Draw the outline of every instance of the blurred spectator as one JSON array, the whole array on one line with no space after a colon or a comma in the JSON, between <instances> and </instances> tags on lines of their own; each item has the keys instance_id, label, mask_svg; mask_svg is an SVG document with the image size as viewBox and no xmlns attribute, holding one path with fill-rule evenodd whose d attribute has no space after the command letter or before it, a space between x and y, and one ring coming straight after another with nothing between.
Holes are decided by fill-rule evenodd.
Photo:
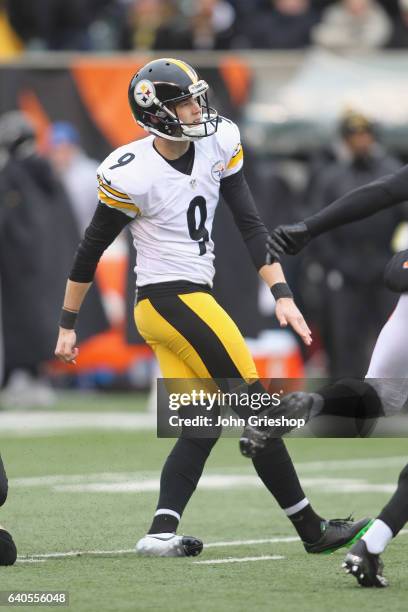
<instances>
[{"instance_id":1,"label":"blurred spectator","mask_svg":"<svg viewBox=\"0 0 408 612\"><path fill-rule=\"evenodd\" d=\"M89 157L81 147L79 133L75 126L69 122L59 121L52 124L48 137L48 156L68 196L70 205L78 226L80 236L83 236L95 212L97 204L97 169L100 162ZM113 325L123 322L124 308L121 297L114 291L104 291L102 298L103 304L109 320ZM115 256L119 248L123 253L127 252L126 238L121 234L105 252L103 256L104 260L111 255ZM132 279L134 285L134 275L132 266Z\"/></svg>"},{"instance_id":2,"label":"blurred spectator","mask_svg":"<svg viewBox=\"0 0 408 612\"><path fill-rule=\"evenodd\" d=\"M313 8L310 0L270 0L269 6L262 10L256 11L247 17L246 23L242 24L241 35L238 40L242 46L263 49L291 49L307 47L311 42L311 30L318 20L318 14Z\"/></svg>"},{"instance_id":3,"label":"blurred spectator","mask_svg":"<svg viewBox=\"0 0 408 612\"><path fill-rule=\"evenodd\" d=\"M128 16L123 38L123 49L162 49L166 50L221 49L229 48L233 32L233 26L235 19L235 12L231 4L225 0L197 0L193 3L184 5L179 4L175 1L153 0L132 0L128 10Z\"/></svg>"},{"instance_id":4,"label":"blurred spectator","mask_svg":"<svg viewBox=\"0 0 408 612\"><path fill-rule=\"evenodd\" d=\"M96 187L96 172L99 162L88 157L80 146L80 140L78 130L70 123L61 121L53 124L50 131L48 142L48 156L57 172L68 195L81 236L87 227L94 213L97 204Z\"/></svg>"},{"instance_id":5,"label":"blurred spectator","mask_svg":"<svg viewBox=\"0 0 408 612\"><path fill-rule=\"evenodd\" d=\"M191 49L225 49L230 46L235 18L235 12L232 6L224 0L197 0L191 13L190 24Z\"/></svg>"},{"instance_id":6,"label":"blurred spectator","mask_svg":"<svg viewBox=\"0 0 408 612\"><path fill-rule=\"evenodd\" d=\"M64 190L47 159L39 155L36 149L34 129L25 116L16 110L3 115L0 119L0 264L4 357L4 381L6 386L0 397L0 402L8 406L23 406L48 405L54 401L54 395L42 376L42 368L45 362L53 357L55 338L66 279L79 238L77 226ZM94 285L87 300L86 321L80 321L82 328L79 336L83 339L106 329L107 323L96 288Z\"/></svg>"},{"instance_id":7,"label":"blurred spectator","mask_svg":"<svg viewBox=\"0 0 408 612\"><path fill-rule=\"evenodd\" d=\"M351 224L332 232L329 237L324 237L317 241L315 254L325 280L325 295L322 309L325 345L329 354L330 375L334 377L365 375L373 345L381 326L389 315L393 297L383 286L382 278L385 265L391 255L391 240L397 224L403 219L403 210L397 207L383 212L359 223ZM394 172L401 164L386 154L377 141L374 125L362 114L350 113L340 122L340 132L348 157L329 165L315 183L313 197L316 208L321 208L355 188L366 184L380 177Z\"/></svg>"},{"instance_id":8,"label":"blurred spectator","mask_svg":"<svg viewBox=\"0 0 408 612\"><path fill-rule=\"evenodd\" d=\"M85 51L90 50L91 44L88 29L98 12L115 0L5 0L11 25L26 45L27 50L74 50Z\"/></svg>"},{"instance_id":9,"label":"blurred spectator","mask_svg":"<svg viewBox=\"0 0 408 612\"><path fill-rule=\"evenodd\" d=\"M23 47L22 43L11 26L6 9L6 4L5 0L0 0L0 60L9 59L21 53Z\"/></svg>"},{"instance_id":10,"label":"blurred spectator","mask_svg":"<svg viewBox=\"0 0 408 612\"><path fill-rule=\"evenodd\" d=\"M399 14L398 18L394 20L393 26L393 30L389 41L388 42L387 47L392 48L408 48L408 0L399 0Z\"/></svg>"},{"instance_id":11,"label":"blurred spectator","mask_svg":"<svg viewBox=\"0 0 408 612\"><path fill-rule=\"evenodd\" d=\"M169 42L172 46L167 47L167 42L165 38L160 43L160 48L174 48L173 37L176 42L179 35L180 50L187 48L184 40L187 30L184 19L175 1L153 0L131 0L128 6L124 25L121 38L121 47L126 50L135 49L144 49L146 50L158 48L156 42L159 30L163 26L166 32L166 27L169 27Z\"/></svg>"},{"instance_id":12,"label":"blurred spectator","mask_svg":"<svg viewBox=\"0 0 408 612\"><path fill-rule=\"evenodd\" d=\"M321 23L314 29L313 36L314 42L322 46L335 49L369 49L383 46L389 38L391 30L391 22L381 5L374 0L343 0L326 9L323 14Z\"/></svg>"}]
</instances>

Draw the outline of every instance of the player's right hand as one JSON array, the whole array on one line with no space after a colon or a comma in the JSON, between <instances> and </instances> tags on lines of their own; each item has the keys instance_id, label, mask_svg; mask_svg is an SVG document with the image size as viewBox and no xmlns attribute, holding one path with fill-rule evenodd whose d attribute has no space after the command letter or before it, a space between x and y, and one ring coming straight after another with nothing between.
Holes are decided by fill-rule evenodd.
<instances>
[{"instance_id":1,"label":"player's right hand","mask_svg":"<svg viewBox=\"0 0 408 612\"><path fill-rule=\"evenodd\" d=\"M76 364L76 359L79 353L79 350L76 346L76 342L77 340L75 331L71 329L60 328L59 329L59 334L55 351L55 355L62 361L69 364Z\"/></svg>"},{"instance_id":2,"label":"player's right hand","mask_svg":"<svg viewBox=\"0 0 408 612\"><path fill-rule=\"evenodd\" d=\"M267 251L271 259L276 258L283 254L288 254L293 255L298 253L302 248L308 244L312 237L304 221L290 225L283 225L279 226L273 230L267 240Z\"/></svg>"}]
</instances>

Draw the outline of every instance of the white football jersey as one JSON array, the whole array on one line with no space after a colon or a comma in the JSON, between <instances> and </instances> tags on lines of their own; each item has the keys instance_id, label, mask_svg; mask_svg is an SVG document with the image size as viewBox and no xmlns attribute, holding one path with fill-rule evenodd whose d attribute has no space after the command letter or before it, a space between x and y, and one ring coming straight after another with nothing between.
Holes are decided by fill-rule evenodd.
<instances>
[{"instance_id":1,"label":"white football jersey","mask_svg":"<svg viewBox=\"0 0 408 612\"><path fill-rule=\"evenodd\" d=\"M101 203L125 213L133 219L129 225L137 253L135 270L137 277L137 286L170 281L183 280L212 286L214 274L214 246L211 236L214 215L219 198L220 180L239 171L244 163L239 130L235 124L224 118L220 118L218 129L214 135L194 141L195 155L191 175L185 174L173 168L153 147L154 136L149 136L118 148L107 157L98 168L98 196Z\"/></svg>"}]
</instances>

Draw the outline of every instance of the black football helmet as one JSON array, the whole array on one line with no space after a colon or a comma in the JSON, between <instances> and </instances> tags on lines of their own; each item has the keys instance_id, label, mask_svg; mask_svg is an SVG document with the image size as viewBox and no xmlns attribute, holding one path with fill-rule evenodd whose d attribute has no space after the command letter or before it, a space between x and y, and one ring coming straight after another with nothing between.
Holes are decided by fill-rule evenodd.
<instances>
[{"instance_id":1,"label":"black football helmet","mask_svg":"<svg viewBox=\"0 0 408 612\"><path fill-rule=\"evenodd\" d=\"M163 138L179 141L189 141L212 135L217 131L219 118L217 111L209 106L207 92L210 86L203 80L198 78L196 71L186 63L180 60L169 58L153 60L147 64L132 77L129 87L128 96L131 109L136 122L146 130ZM175 108L176 104L191 97L196 98L200 103L202 114L201 122L192 124L182 123L179 119Z\"/></svg>"}]
</instances>

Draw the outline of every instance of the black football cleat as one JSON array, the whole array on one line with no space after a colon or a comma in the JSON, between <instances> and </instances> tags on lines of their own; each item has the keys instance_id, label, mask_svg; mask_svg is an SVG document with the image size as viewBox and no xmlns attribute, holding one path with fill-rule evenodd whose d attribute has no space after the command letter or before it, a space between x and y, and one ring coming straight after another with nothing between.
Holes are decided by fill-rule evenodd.
<instances>
[{"instance_id":1,"label":"black football cleat","mask_svg":"<svg viewBox=\"0 0 408 612\"><path fill-rule=\"evenodd\" d=\"M372 587L383 588L389 586L389 581L382 575L384 565L379 555L373 554L368 552L366 544L364 540L358 540L352 547L347 554L342 565L346 572L354 576L357 580L358 584L364 587Z\"/></svg>"},{"instance_id":2,"label":"black football cleat","mask_svg":"<svg viewBox=\"0 0 408 612\"><path fill-rule=\"evenodd\" d=\"M186 556L198 556L202 552L203 548L203 542L199 539L195 537L191 536L183 536L183 542L182 540L183 547L185 551Z\"/></svg>"},{"instance_id":3,"label":"black football cleat","mask_svg":"<svg viewBox=\"0 0 408 612\"><path fill-rule=\"evenodd\" d=\"M312 543L303 542L306 552L315 554L324 553L329 554L340 548L351 545L364 535L372 523L372 519L366 518L354 522L351 517L344 519L334 519L322 521L321 525L322 533L321 537L316 542Z\"/></svg>"},{"instance_id":4,"label":"black football cleat","mask_svg":"<svg viewBox=\"0 0 408 612\"><path fill-rule=\"evenodd\" d=\"M0 566L8 566L12 565L16 562L17 556L17 550L14 542L10 533L0 527Z\"/></svg>"},{"instance_id":5,"label":"black football cleat","mask_svg":"<svg viewBox=\"0 0 408 612\"><path fill-rule=\"evenodd\" d=\"M239 443L241 454L247 457L252 458L261 453L268 445L271 439L281 437L296 427L296 424L284 423L286 424L259 427L248 425L245 427ZM288 420L297 419L303 419L307 422L310 418L310 414L314 403L314 398L313 394L302 392L293 392L283 397L279 406L270 408L261 414L260 417L269 419L280 420L284 417Z\"/></svg>"}]
</instances>

